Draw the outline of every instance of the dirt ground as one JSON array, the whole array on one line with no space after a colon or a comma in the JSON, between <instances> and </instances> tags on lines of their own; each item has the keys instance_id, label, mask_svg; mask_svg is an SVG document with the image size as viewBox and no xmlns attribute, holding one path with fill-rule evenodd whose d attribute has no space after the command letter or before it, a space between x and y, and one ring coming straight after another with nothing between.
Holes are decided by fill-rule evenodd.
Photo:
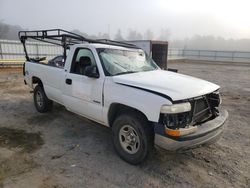
<instances>
[{"instance_id":1,"label":"dirt ground","mask_svg":"<svg viewBox=\"0 0 250 188\"><path fill-rule=\"evenodd\" d=\"M118 157L113 149L110 130L65 110L61 105L54 105L53 112L46 114L40 114L34 108L32 95L29 88L23 84L21 70L15 69L0 69L0 187L13 188L30 188L89 187L208 187L250 187L250 83L250 64L228 63L221 63L176 62L168 64L170 68L176 68L182 73L202 78L220 84L223 98L223 107L229 111L229 118L223 136L217 143L182 153L172 153L157 149L147 161L138 166L129 165Z\"/></svg>"}]
</instances>

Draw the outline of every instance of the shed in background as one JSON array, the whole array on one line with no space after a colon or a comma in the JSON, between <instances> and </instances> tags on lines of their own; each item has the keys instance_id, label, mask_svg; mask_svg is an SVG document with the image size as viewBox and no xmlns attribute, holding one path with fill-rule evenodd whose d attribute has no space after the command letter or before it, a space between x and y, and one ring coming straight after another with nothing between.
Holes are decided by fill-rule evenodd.
<instances>
[{"instance_id":1,"label":"shed in background","mask_svg":"<svg viewBox=\"0 0 250 188\"><path fill-rule=\"evenodd\" d=\"M157 65L163 69L167 69L167 65L168 49L168 42L166 41L145 40L135 40L133 41L126 41L129 43L134 44L143 49L147 54L151 56L153 60L157 63Z\"/></svg>"}]
</instances>

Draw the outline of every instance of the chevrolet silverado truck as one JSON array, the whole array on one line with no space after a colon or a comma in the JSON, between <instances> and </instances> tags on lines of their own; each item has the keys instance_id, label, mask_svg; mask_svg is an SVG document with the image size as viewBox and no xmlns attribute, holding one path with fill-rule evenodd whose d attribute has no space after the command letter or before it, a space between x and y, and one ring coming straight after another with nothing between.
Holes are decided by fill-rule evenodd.
<instances>
[{"instance_id":1,"label":"chevrolet silverado truck","mask_svg":"<svg viewBox=\"0 0 250 188\"><path fill-rule=\"evenodd\" d=\"M135 45L122 42L107 40L94 40L60 29L32 31L19 31L19 37L23 45L26 59L23 69L25 83L33 90L35 107L39 113L49 112L52 108L54 102L61 104L68 110L111 128L114 147L119 156L128 163L135 164L142 163L155 145L165 149L174 151L187 149L214 142L220 137L223 130L223 125L228 115L227 111L220 108L221 100L219 92L219 86L210 82L189 76L165 70L161 70L144 51ZM36 40L63 46L63 67L44 63L45 57L30 58L25 43L27 39Z\"/></svg>"}]
</instances>

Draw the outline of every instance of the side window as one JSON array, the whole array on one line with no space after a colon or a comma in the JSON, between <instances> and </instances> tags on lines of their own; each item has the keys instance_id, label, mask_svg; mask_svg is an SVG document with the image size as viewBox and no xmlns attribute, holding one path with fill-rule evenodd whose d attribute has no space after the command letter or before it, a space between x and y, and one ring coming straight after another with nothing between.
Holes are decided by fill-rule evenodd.
<instances>
[{"instance_id":1,"label":"side window","mask_svg":"<svg viewBox=\"0 0 250 188\"><path fill-rule=\"evenodd\" d=\"M87 66L95 66L96 64L95 59L91 51L91 50L84 48L80 48L76 49L72 62L71 69L70 73L71 72L72 73L84 75L84 72Z\"/></svg>"},{"instance_id":2,"label":"side window","mask_svg":"<svg viewBox=\"0 0 250 188\"><path fill-rule=\"evenodd\" d=\"M56 62L60 62L63 61L63 57L61 56L57 57L55 60Z\"/></svg>"}]
</instances>

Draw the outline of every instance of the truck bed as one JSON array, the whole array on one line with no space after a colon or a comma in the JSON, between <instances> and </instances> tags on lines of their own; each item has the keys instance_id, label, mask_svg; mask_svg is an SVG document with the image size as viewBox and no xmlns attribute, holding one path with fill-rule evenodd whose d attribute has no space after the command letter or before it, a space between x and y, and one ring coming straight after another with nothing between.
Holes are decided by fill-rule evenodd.
<instances>
[{"instance_id":1,"label":"truck bed","mask_svg":"<svg viewBox=\"0 0 250 188\"><path fill-rule=\"evenodd\" d=\"M60 87L61 79L63 78L64 70L65 69L54 66L49 65L45 63L39 62L35 62L27 61L25 64L25 79L27 83L30 87L33 87L32 80L35 78L33 77L38 77L42 82L45 89L47 91L53 90L53 92L48 92L50 93L54 93L54 95L52 96L48 95L48 97L60 103L62 101L60 97L61 96L61 92Z\"/></svg>"}]
</instances>

